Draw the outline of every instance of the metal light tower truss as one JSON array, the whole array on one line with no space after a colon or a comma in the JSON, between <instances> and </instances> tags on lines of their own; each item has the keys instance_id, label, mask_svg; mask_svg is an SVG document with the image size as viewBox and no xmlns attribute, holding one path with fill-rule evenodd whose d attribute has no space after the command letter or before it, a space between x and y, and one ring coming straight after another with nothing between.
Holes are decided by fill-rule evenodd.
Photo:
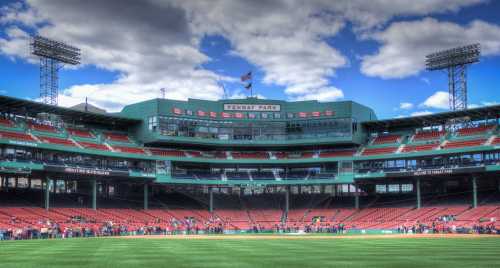
<instances>
[{"instance_id":1,"label":"metal light tower truss","mask_svg":"<svg viewBox=\"0 0 500 268\"><path fill-rule=\"evenodd\" d=\"M454 111L457 110L463 110L467 109L467 65L479 62L480 52L480 44L473 44L470 45L459 47L434 53L426 56L426 64L427 70L446 70L448 73L449 83L449 101L450 109Z\"/></svg>"},{"instance_id":2,"label":"metal light tower truss","mask_svg":"<svg viewBox=\"0 0 500 268\"><path fill-rule=\"evenodd\" d=\"M30 45L32 54L38 56L40 59L40 97L42 102L48 104L57 105L58 91L58 71L63 64L77 65L80 64L81 57L80 53L80 49L66 44L64 43L39 36L36 36L31 39Z\"/></svg>"}]
</instances>

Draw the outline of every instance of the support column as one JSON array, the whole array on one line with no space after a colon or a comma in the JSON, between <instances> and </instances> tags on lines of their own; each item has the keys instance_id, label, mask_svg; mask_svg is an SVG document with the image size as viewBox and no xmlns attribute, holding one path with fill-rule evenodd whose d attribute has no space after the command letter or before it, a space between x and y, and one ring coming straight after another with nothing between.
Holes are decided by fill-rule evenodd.
<instances>
[{"instance_id":1,"label":"support column","mask_svg":"<svg viewBox=\"0 0 500 268\"><path fill-rule=\"evenodd\" d=\"M149 187L147 183L145 183L144 186L144 199L143 203L144 207L144 210L147 210L148 209L149 193Z\"/></svg>"},{"instance_id":2,"label":"support column","mask_svg":"<svg viewBox=\"0 0 500 268\"><path fill-rule=\"evenodd\" d=\"M289 202L290 190L290 186L288 186L286 187L285 196L285 212L288 216L289 208Z\"/></svg>"},{"instance_id":3,"label":"support column","mask_svg":"<svg viewBox=\"0 0 500 268\"><path fill-rule=\"evenodd\" d=\"M48 178L46 178L45 187L45 196L44 200L45 202L44 206L46 210L49 210L50 206L50 179Z\"/></svg>"},{"instance_id":4,"label":"support column","mask_svg":"<svg viewBox=\"0 0 500 268\"><path fill-rule=\"evenodd\" d=\"M417 205L417 209L420 209L421 207L421 193L420 178L417 178L416 181L416 186L415 184L416 191Z\"/></svg>"},{"instance_id":5,"label":"support column","mask_svg":"<svg viewBox=\"0 0 500 268\"><path fill-rule=\"evenodd\" d=\"M358 187L355 183L354 187L355 185L355 209L359 209L360 205L359 207L359 194Z\"/></svg>"},{"instance_id":6,"label":"support column","mask_svg":"<svg viewBox=\"0 0 500 268\"><path fill-rule=\"evenodd\" d=\"M94 178L91 182L92 194L91 193L92 203L92 209L95 210L96 210L97 206L97 184L95 179Z\"/></svg>"},{"instance_id":7,"label":"support column","mask_svg":"<svg viewBox=\"0 0 500 268\"><path fill-rule=\"evenodd\" d=\"M213 191L212 187L210 187L208 188L209 196L209 212L212 213L213 211Z\"/></svg>"},{"instance_id":8,"label":"support column","mask_svg":"<svg viewBox=\"0 0 500 268\"><path fill-rule=\"evenodd\" d=\"M476 208L477 206L477 184L476 177L472 177L472 183L473 193L473 197L472 204L473 208Z\"/></svg>"}]
</instances>

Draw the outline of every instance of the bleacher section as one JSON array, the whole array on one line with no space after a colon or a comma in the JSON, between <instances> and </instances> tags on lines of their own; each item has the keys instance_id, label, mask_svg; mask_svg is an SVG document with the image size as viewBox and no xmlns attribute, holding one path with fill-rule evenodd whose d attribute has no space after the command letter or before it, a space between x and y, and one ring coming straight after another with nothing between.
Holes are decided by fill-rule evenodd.
<instances>
[{"instance_id":1,"label":"bleacher section","mask_svg":"<svg viewBox=\"0 0 500 268\"><path fill-rule=\"evenodd\" d=\"M4 131L0 130L0 138L5 139L13 140L26 141L35 142L35 141L31 135L24 133L8 131Z\"/></svg>"},{"instance_id":2,"label":"bleacher section","mask_svg":"<svg viewBox=\"0 0 500 268\"><path fill-rule=\"evenodd\" d=\"M481 135L485 134L494 129L494 126L490 125L484 125L480 126L467 128L463 128L458 130L457 133L458 136L470 136Z\"/></svg>"},{"instance_id":3,"label":"bleacher section","mask_svg":"<svg viewBox=\"0 0 500 268\"><path fill-rule=\"evenodd\" d=\"M447 133L444 131L422 131L417 133L413 136L413 137L412 141L418 142L419 141L424 141L435 140L439 139Z\"/></svg>"},{"instance_id":4,"label":"bleacher section","mask_svg":"<svg viewBox=\"0 0 500 268\"><path fill-rule=\"evenodd\" d=\"M469 147L480 146L484 144L487 140L488 139L482 138L481 139L463 140L459 140L449 141L444 145L444 149L452 149L465 147Z\"/></svg>"},{"instance_id":5,"label":"bleacher section","mask_svg":"<svg viewBox=\"0 0 500 268\"><path fill-rule=\"evenodd\" d=\"M101 143L99 135L93 133L102 133L102 140L110 145L115 152L120 152L138 154L146 154L150 151L152 155L165 157L223 159L234 160L244 160L248 159L267 160L276 159L280 160L297 159L348 157L356 157L358 149L327 149L296 151L219 151L207 151L153 148L144 148L138 145L125 133L97 130L90 130L83 127L67 127L61 132L54 126L27 121L26 125L27 129L23 131L23 121L16 123L6 118L0 118L0 127L4 127L0 132L0 137L12 140L38 142L29 133L29 132L45 143L76 147L81 144L82 148L107 151L112 150L106 145ZM406 153L471 147L485 145L495 146L500 144L500 137L495 136L496 127L491 125L481 125L483 126L464 128L457 130L456 135L447 135L447 131L418 131L412 136L409 132L406 136L411 137L404 143L405 134L397 134L385 133L374 138L359 149L360 156L369 156L399 153Z\"/></svg>"},{"instance_id":6,"label":"bleacher section","mask_svg":"<svg viewBox=\"0 0 500 268\"><path fill-rule=\"evenodd\" d=\"M177 226L178 230L197 227L202 229L211 224L223 224L226 230L251 230L255 228L262 230L272 230L277 226L282 225L283 211L277 209L217 210L212 213L205 210L192 209L159 209L139 210L123 208L107 208L94 210L89 208L53 208L48 211L42 208L32 207L0 207L0 228L21 228L32 227L39 228L46 225L47 221L59 224L61 228L72 227L98 228L109 221L119 225L125 225L129 228L135 229L154 224ZM500 205L488 205L471 208L467 206L436 206L417 209L406 207L375 207L358 210L350 208L330 209L298 209L290 210L285 221L287 226L303 229L307 225L318 225L327 226L339 224L344 224L347 229L395 229L404 225L410 226L417 223L428 225L465 227L470 228L475 225L483 225L492 224L491 220L500 218ZM453 220L445 223L440 219L444 216L452 216Z\"/></svg>"},{"instance_id":7,"label":"bleacher section","mask_svg":"<svg viewBox=\"0 0 500 268\"><path fill-rule=\"evenodd\" d=\"M404 145L404 146L401 152L404 153L416 152L425 151L435 150L435 149L439 148L439 142L435 142L435 143L422 144L418 145Z\"/></svg>"},{"instance_id":8,"label":"bleacher section","mask_svg":"<svg viewBox=\"0 0 500 268\"><path fill-rule=\"evenodd\" d=\"M352 157L355 153L357 151L353 150L339 150L335 151L324 151L320 152L319 157L323 158L338 157Z\"/></svg>"},{"instance_id":9,"label":"bleacher section","mask_svg":"<svg viewBox=\"0 0 500 268\"><path fill-rule=\"evenodd\" d=\"M400 135L386 134L388 135L382 135L375 138L372 142L373 145L388 144L400 143L401 137Z\"/></svg>"},{"instance_id":10,"label":"bleacher section","mask_svg":"<svg viewBox=\"0 0 500 268\"><path fill-rule=\"evenodd\" d=\"M395 153L398 148L396 147L382 147L380 148L367 148L363 150L362 155L365 156L379 155L386 154L390 154Z\"/></svg>"},{"instance_id":11,"label":"bleacher section","mask_svg":"<svg viewBox=\"0 0 500 268\"><path fill-rule=\"evenodd\" d=\"M48 125L33 123L28 123L28 127L33 130L42 132L57 133L58 133L57 129L55 127Z\"/></svg>"},{"instance_id":12,"label":"bleacher section","mask_svg":"<svg viewBox=\"0 0 500 268\"><path fill-rule=\"evenodd\" d=\"M102 144L100 144L89 142L79 141L78 143L83 147L87 149L96 150L109 151L109 149L106 145Z\"/></svg>"},{"instance_id":13,"label":"bleacher section","mask_svg":"<svg viewBox=\"0 0 500 268\"><path fill-rule=\"evenodd\" d=\"M496 137L492 140L491 144L494 145L499 145L500 143L500 137Z\"/></svg>"},{"instance_id":14,"label":"bleacher section","mask_svg":"<svg viewBox=\"0 0 500 268\"><path fill-rule=\"evenodd\" d=\"M232 157L236 159L267 159L269 158L269 154L266 152L232 152Z\"/></svg>"},{"instance_id":15,"label":"bleacher section","mask_svg":"<svg viewBox=\"0 0 500 268\"><path fill-rule=\"evenodd\" d=\"M42 142L59 145L75 147L78 146L73 142L71 140L59 138L53 137L41 136L37 136L39 140L43 141Z\"/></svg>"},{"instance_id":16,"label":"bleacher section","mask_svg":"<svg viewBox=\"0 0 500 268\"><path fill-rule=\"evenodd\" d=\"M0 126L7 127L13 127L15 126L13 122L11 120L3 118L0 118Z\"/></svg>"},{"instance_id":17,"label":"bleacher section","mask_svg":"<svg viewBox=\"0 0 500 268\"><path fill-rule=\"evenodd\" d=\"M185 155L184 151L174 150L168 150L152 148L149 148L149 152L150 151L152 155L164 156L169 157L186 157L186 153Z\"/></svg>"},{"instance_id":18,"label":"bleacher section","mask_svg":"<svg viewBox=\"0 0 500 268\"><path fill-rule=\"evenodd\" d=\"M94 135L89 131L91 130L82 129L70 128L66 128L66 130L70 135L78 137L85 138L93 139L94 137Z\"/></svg>"},{"instance_id":19,"label":"bleacher section","mask_svg":"<svg viewBox=\"0 0 500 268\"><path fill-rule=\"evenodd\" d=\"M146 153L144 149L136 147L121 146L115 145L116 146L112 146L113 150L119 152L125 153L140 154L144 154Z\"/></svg>"},{"instance_id":20,"label":"bleacher section","mask_svg":"<svg viewBox=\"0 0 500 268\"><path fill-rule=\"evenodd\" d=\"M131 141L128 136L127 134L119 133L104 132L103 134L107 140L114 142L129 143L131 143Z\"/></svg>"},{"instance_id":21,"label":"bleacher section","mask_svg":"<svg viewBox=\"0 0 500 268\"><path fill-rule=\"evenodd\" d=\"M295 159L314 158L312 157L316 154L313 152L309 151L306 151L302 152L274 152L275 157L278 159Z\"/></svg>"}]
</instances>

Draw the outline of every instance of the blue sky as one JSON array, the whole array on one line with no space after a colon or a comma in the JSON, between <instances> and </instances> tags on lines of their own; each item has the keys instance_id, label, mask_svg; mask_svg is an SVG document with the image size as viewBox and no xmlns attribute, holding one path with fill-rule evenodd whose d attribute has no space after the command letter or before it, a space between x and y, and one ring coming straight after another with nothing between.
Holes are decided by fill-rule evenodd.
<instances>
[{"instance_id":1,"label":"blue sky","mask_svg":"<svg viewBox=\"0 0 500 268\"><path fill-rule=\"evenodd\" d=\"M447 111L447 78L444 72L428 72L423 69L424 56L431 52L476 42L481 42L483 53L481 62L470 67L468 75L469 105L473 107L500 103L500 16L500 1L462 0L393 1L389 7L382 1L337 1L334 6L330 1L214 1L210 3L199 1L119 1L122 8L117 10L114 1L87 1L75 4L64 1L27 0L23 1L3 1L0 10L0 93L21 98L37 99L39 92L39 69L36 59L29 55L29 35L38 34L64 41L82 48L83 64L77 68L63 68L60 73L60 105L69 106L82 102L87 96L90 102L112 111L120 110L123 105L160 96L159 88L166 88L168 98L185 99L190 97L207 99L238 98L249 95L238 78L251 69L253 73L254 93L261 98L292 100L316 99L320 101L353 100L373 108L381 119ZM227 89L225 95L221 85Z\"/></svg>"}]
</instances>

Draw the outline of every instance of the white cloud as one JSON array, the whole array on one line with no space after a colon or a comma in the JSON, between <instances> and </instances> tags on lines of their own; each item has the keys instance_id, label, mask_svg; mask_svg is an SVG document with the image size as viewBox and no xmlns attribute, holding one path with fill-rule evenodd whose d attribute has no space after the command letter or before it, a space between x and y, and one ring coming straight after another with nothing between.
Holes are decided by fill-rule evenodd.
<instances>
[{"instance_id":1,"label":"white cloud","mask_svg":"<svg viewBox=\"0 0 500 268\"><path fill-rule=\"evenodd\" d=\"M426 110L422 111L418 111L411 113L412 118L413 117L416 116L420 116L433 114L433 112Z\"/></svg>"},{"instance_id":2,"label":"white cloud","mask_svg":"<svg viewBox=\"0 0 500 268\"><path fill-rule=\"evenodd\" d=\"M432 18L423 18L425 19L406 22L396 22L391 24L387 29L370 35L369 37L382 44L377 53L363 57L361 71L366 75L380 77L385 79L390 78L401 78L415 75L425 69L425 56L430 53L435 52L440 50L473 43L481 42L482 53L484 56L500 54L500 26L482 21L476 20L464 26L449 22L442 22Z\"/></svg>"},{"instance_id":3,"label":"white cloud","mask_svg":"<svg viewBox=\"0 0 500 268\"><path fill-rule=\"evenodd\" d=\"M285 94L291 99L304 99L314 95L320 95L339 96L337 89L330 86L328 78L333 76L336 69L343 67L347 64L347 60L339 51L327 44L324 38L335 35L344 25L343 20L327 12L322 12L323 3L317 2L305 2L299 5L295 2L287 1L277 1L265 3L257 2L230 1L200 2L187 1L183 3L187 10L192 10L193 31L201 35L208 33L222 35L230 41L233 47L232 54L240 56L263 69L264 73L263 82L267 84L277 85L285 87Z\"/></svg>"},{"instance_id":4,"label":"white cloud","mask_svg":"<svg viewBox=\"0 0 500 268\"><path fill-rule=\"evenodd\" d=\"M30 50L28 45L30 38L29 34L24 31L16 26L8 26L5 30L6 39L0 38L0 53L8 56L11 60L15 60L17 57L25 59L32 63L37 63L36 59L30 54Z\"/></svg>"},{"instance_id":5,"label":"white cloud","mask_svg":"<svg viewBox=\"0 0 500 268\"><path fill-rule=\"evenodd\" d=\"M401 102L399 108L403 110L408 110L413 108L414 107L413 103L405 102Z\"/></svg>"},{"instance_id":6,"label":"white cloud","mask_svg":"<svg viewBox=\"0 0 500 268\"><path fill-rule=\"evenodd\" d=\"M420 80L425 83L425 84L430 85L430 80L429 79L425 77L421 77Z\"/></svg>"},{"instance_id":7,"label":"white cloud","mask_svg":"<svg viewBox=\"0 0 500 268\"><path fill-rule=\"evenodd\" d=\"M484 101L480 103L484 106L488 106L499 105L500 103L495 101Z\"/></svg>"},{"instance_id":8,"label":"white cloud","mask_svg":"<svg viewBox=\"0 0 500 268\"><path fill-rule=\"evenodd\" d=\"M294 100L317 100L321 102L334 101L340 99L344 97L342 90L339 89L334 87L325 87L312 91L308 93L302 94L293 99Z\"/></svg>"},{"instance_id":9,"label":"white cloud","mask_svg":"<svg viewBox=\"0 0 500 268\"><path fill-rule=\"evenodd\" d=\"M387 21L394 17L411 16L423 16L431 14L454 12L458 11L464 7L486 2L488 0L426 0L422 1L400 0L373 0L369 1L363 0L347 0L343 1L335 1L335 5L330 1L324 1L330 4L331 8L347 19L355 24L359 29L364 30L372 28L379 28Z\"/></svg>"},{"instance_id":10,"label":"white cloud","mask_svg":"<svg viewBox=\"0 0 500 268\"><path fill-rule=\"evenodd\" d=\"M210 71L198 67L211 59L200 51L199 46L200 39L193 38L185 10L170 3L126 1L62 1L28 0L29 7L23 11L18 10L16 15L7 14L2 16L3 24L15 21L22 24L22 12L38 16L31 21L43 21L43 24L33 26L39 34L52 38L56 38L81 48L83 64L90 64L106 70L119 72L118 78L110 84L81 84L63 90L60 99L61 105L67 106L83 101L87 96L92 103L112 111L120 110L123 105L159 96L159 88L167 88L166 98L185 99L190 97L208 99L220 99L224 93L217 83L218 79L231 81L235 79L220 76ZM28 58L28 33L15 26L9 26L6 37L0 39L0 52L11 57Z\"/></svg>"},{"instance_id":11,"label":"white cloud","mask_svg":"<svg viewBox=\"0 0 500 268\"><path fill-rule=\"evenodd\" d=\"M230 99L245 99L251 95L247 92L242 92L244 91L237 89L239 90L235 90L227 97ZM266 97L260 94L254 94L253 98L254 97L255 97L259 99L266 99Z\"/></svg>"},{"instance_id":12,"label":"white cloud","mask_svg":"<svg viewBox=\"0 0 500 268\"><path fill-rule=\"evenodd\" d=\"M441 109L448 109L449 107L449 93L444 91L437 91L432 95L425 100L420 106L423 107Z\"/></svg>"},{"instance_id":13,"label":"white cloud","mask_svg":"<svg viewBox=\"0 0 500 268\"><path fill-rule=\"evenodd\" d=\"M0 53L12 58L29 58L27 47L27 33L14 25L21 24L33 31L51 38L61 39L82 49L83 63L119 73L118 79L108 84L90 84L76 85L63 91L60 102L64 105L82 101L86 95L92 103L114 111L126 104L158 96L160 88L167 88L167 98L185 99L189 97L209 99L217 99L223 96L223 90L217 85L218 75L199 66L213 59L200 51L200 41L207 35L221 35L230 41L233 54L239 55L260 68L264 72L263 83L285 87L285 95L291 100L318 99L323 101L334 100L344 97L342 90L332 85L330 80L335 76L336 70L349 64L347 58L324 40L328 37L335 36L349 22L353 22L356 29L364 31L382 24L396 16L407 16L458 11L462 7L482 2L479 0L435 0L419 1L401 0L389 1L339 0L334 3L324 0L296 2L283 0L277 1L183 1L179 0L163 1L107 0L70 1L58 0L26 0L26 4L13 4L0 8L0 23L10 28L0 40ZM222 76L222 80L234 82L234 78Z\"/></svg>"},{"instance_id":14,"label":"white cloud","mask_svg":"<svg viewBox=\"0 0 500 268\"><path fill-rule=\"evenodd\" d=\"M483 101L479 104L468 104L468 108L477 108L486 106L490 106L499 105L500 103L495 101Z\"/></svg>"}]
</instances>

